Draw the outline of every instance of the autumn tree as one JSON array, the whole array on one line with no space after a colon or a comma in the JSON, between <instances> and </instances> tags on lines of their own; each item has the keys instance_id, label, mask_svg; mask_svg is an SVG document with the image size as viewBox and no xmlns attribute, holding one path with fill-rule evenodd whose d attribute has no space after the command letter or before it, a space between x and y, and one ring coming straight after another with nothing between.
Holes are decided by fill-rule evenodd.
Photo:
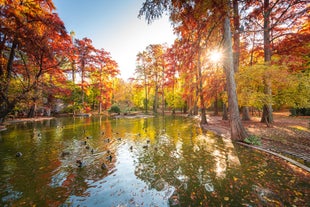
<instances>
[{"instance_id":1,"label":"autumn tree","mask_svg":"<svg viewBox=\"0 0 310 207\"><path fill-rule=\"evenodd\" d=\"M92 44L92 40L88 38L84 38L80 40L78 39L75 40L76 53L77 57L77 63L78 67L77 70L80 74L81 81L80 85L82 90L82 93L81 102L84 107L85 97L85 93L86 91L89 87L89 83L88 79L90 74L94 68L93 63L94 65L94 60L93 55L95 51L95 47Z\"/></svg>"},{"instance_id":2,"label":"autumn tree","mask_svg":"<svg viewBox=\"0 0 310 207\"><path fill-rule=\"evenodd\" d=\"M216 23L221 22L220 26L223 25L224 35L224 41L223 45L225 49L224 56L225 57L223 63L225 71L227 83L227 89L228 93L230 118L231 132L232 139L237 140L242 140L247 137L247 134L241 123L238 106L234 76L234 70L232 48L231 38L230 21L230 6L229 1L214 1L210 2L190 1L177 2L171 1L154 1L149 0L145 1L141 10L140 11L140 16L145 15L146 20L150 22L155 19L160 17L165 11L169 12L170 16L173 22L175 16L176 16L184 11L193 9L193 11L201 11L202 7L204 12L198 12L202 20L207 21L212 21ZM212 33L212 27L208 27L206 35ZM197 21L198 27L202 27L207 26L202 23ZM185 13L184 16L187 17L195 12L188 12L188 14ZM199 40L199 33L197 33L197 39ZM199 47L197 53L199 57ZM198 64L199 66L199 59L198 57ZM178 22L181 24L183 22ZM214 24L214 29L216 26ZM196 41L199 43L201 41Z\"/></svg>"},{"instance_id":3,"label":"autumn tree","mask_svg":"<svg viewBox=\"0 0 310 207\"><path fill-rule=\"evenodd\" d=\"M137 55L137 65L135 71L135 77L134 79L136 87L140 87L144 88L144 96L143 103L145 111L145 113L148 113L149 92L150 72L151 74L150 68L150 64L151 60L146 51L142 51L144 52L139 52Z\"/></svg>"},{"instance_id":4,"label":"autumn tree","mask_svg":"<svg viewBox=\"0 0 310 207\"><path fill-rule=\"evenodd\" d=\"M295 33L299 30L309 10L306 1L298 0L295 1L285 0L272 1L268 0L264 0L260 1L247 1L246 4L247 8L248 8L246 13L247 17L245 22L246 26L245 30L253 30L253 26L258 27L258 32L263 35L256 35L257 38L264 37L261 39L261 43L263 46L263 55L265 64L268 65L272 64L272 56L276 42L281 41L285 36L290 34ZM273 122L272 109L272 99L268 99L271 101L265 103L262 116L261 121L267 123L267 125ZM271 82L268 76L264 77L265 92L268 96L272 97Z\"/></svg>"},{"instance_id":5,"label":"autumn tree","mask_svg":"<svg viewBox=\"0 0 310 207\"><path fill-rule=\"evenodd\" d=\"M99 50L96 50L96 51L93 57L95 63L94 65L95 69L92 72L90 76L92 79L92 86L95 88L92 90L97 90L98 92L95 97L99 104L98 109L99 107L99 115L102 111L102 109L106 109L111 105L112 101L113 83L114 79L119 73L118 66L116 62L111 57L110 53L106 51L103 49Z\"/></svg>"},{"instance_id":6,"label":"autumn tree","mask_svg":"<svg viewBox=\"0 0 310 207\"><path fill-rule=\"evenodd\" d=\"M113 98L114 104L115 104L119 105L122 110L126 113L130 113L134 105L133 101L134 93L134 87L132 83L130 82L124 81L124 80L120 78L116 78L114 79L114 83L113 92L114 90Z\"/></svg>"},{"instance_id":7,"label":"autumn tree","mask_svg":"<svg viewBox=\"0 0 310 207\"><path fill-rule=\"evenodd\" d=\"M310 39L309 24L305 22L296 33L293 33L285 36L283 40L277 42L274 46L273 58L272 65L268 65L264 64L264 59L257 54L258 57L254 63L249 65L243 65L237 77L239 96L241 103L257 108L262 108L267 101L271 101L278 108L283 106L288 107L295 107L299 108L308 107L310 102L309 97L309 85L307 79L309 79L309 66L307 66L309 59L309 45L308 43ZM263 77L268 77L270 81L272 93L272 100L267 100L271 97L264 93L264 84Z\"/></svg>"},{"instance_id":8,"label":"autumn tree","mask_svg":"<svg viewBox=\"0 0 310 207\"><path fill-rule=\"evenodd\" d=\"M180 97L180 93L178 96L177 93L177 89L178 77L177 79L178 73L178 61L176 44L175 44L169 48L168 47L164 56L166 63L166 68L165 73L164 84L163 84L167 90L167 94L166 98L168 106L169 108L170 106L172 110L172 114L175 114L175 110L177 107L177 97L181 98Z\"/></svg>"},{"instance_id":9,"label":"autumn tree","mask_svg":"<svg viewBox=\"0 0 310 207\"><path fill-rule=\"evenodd\" d=\"M165 67L165 58L164 60L165 49L163 45L157 44L152 44L148 46L147 46L146 50L145 50L148 56L150 61L148 65L148 69L150 73L149 80L150 78L150 85L153 86L154 90L153 113L154 111L155 115L158 111L159 103L159 89L162 95L164 95L163 86L163 79ZM161 101L164 102L164 100Z\"/></svg>"},{"instance_id":10,"label":"autumn tree","mask_svg":"<svg viewBox=\"0 0 310 207\"><path fill-rule=\"evenodd\" d=\"M17 103L28 98L28 95L38 87L42 81L42 76L47 73L51 74L60 72L58 69L62 60L64 48L71 43L64 27L63 23L53 11L55 8L52 1L29 1L2 1L0 7L0 19L1 23L0 34L0 53L1 57L0 66L0 100L1 104L0 109L0 118L2 122L5 116L12 111Z\"/></svg>"}]
</instances>

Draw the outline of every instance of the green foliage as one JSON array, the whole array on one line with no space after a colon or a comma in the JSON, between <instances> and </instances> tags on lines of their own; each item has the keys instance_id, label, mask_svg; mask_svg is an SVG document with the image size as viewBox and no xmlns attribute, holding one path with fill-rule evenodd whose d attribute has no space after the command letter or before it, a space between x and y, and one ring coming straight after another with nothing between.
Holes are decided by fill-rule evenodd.
<instances>
[{"instance_id":1,"label":"green foliage","mask_svg":"<svg viewBox=\"0 0 310 207\"><path fill-rule=\"evenodd\" d=\"M82 105L78 103L73 103L75 104L70 104L61 111L61 113L72 113L81 111L83 107L82 106Z\"/></svg>"},{"instance_id":2,"label":"green foliage","mask_svg":"<svg viewBox=\"0 0 310 207\"><path fill-rule=\"evenodd\" d=\"M171 109L181 109L185 106L185 102L182 97L182 93L181 88L177 88L174 92L172 91L167 90L165 93L165 99L167 103L167 106Z\"/></svg>"},{"instance_id":3,"label":"green foliage","mask_svg":"<svg viewBox=\"0 0 310 207\"><path fill-rule=\"evenodd\" d=\"M283 65L279 64L270 65L258 64L252 65L254 66L241 67L239 71L236 75L237 85L238 89L238 99L240 105L251 106L258 108L262 108L263 104L270 104L275 105L278 107L284 106L288 106L300 108L310 108L310 81L309 83L310 75L310 71L299 72L293 73L289 72L287 67ZM272 95L265 94L264 89L264 78L265 76L271 87Z\"/></svg>"},{"instance_id":4,"label":"green foliage","mask_svg":"<svg viewBox=\"0 0 310 207\"><path fill-rule=\"evenodd\" d=\"M239 104L245 106L253 106L257 108L262 108L265 103L266 102L270 102L270 98L264 93L264 84L263 79L264 71L266 70L266 66L258 64L256 65L244 67L240 67L240 69L236 76L237 87L238 97Z\"/></svg>"},{"instance_id":5,"label":"green foliage","mask_svg":"<svg viewBox=\"0 0 310 207\"><path fill-rule=\"evenodd\" d=\"M254 135L251 135L243 140L245 141L243 142L253 145L261 146L261 138Z\"/></svg>"},{"instance_id":6,"label":"green foliage","mask_svg":"<svg viewBox=\"0 0 310 207\"><path fill-rule=\"evenodd\" d=\"M114 105L113 104L109 110L110 113L120 113L121 111L119 107L120 106Z\"/></svg>"}]
</instances>

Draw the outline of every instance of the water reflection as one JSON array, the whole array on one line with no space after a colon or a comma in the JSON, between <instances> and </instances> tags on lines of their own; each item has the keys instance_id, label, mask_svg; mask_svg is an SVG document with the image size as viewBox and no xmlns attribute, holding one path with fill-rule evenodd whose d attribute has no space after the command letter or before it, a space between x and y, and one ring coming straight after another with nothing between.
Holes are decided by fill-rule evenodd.
<instances>
[{"instance_id":1,"label":"water reflection","mask_svg":"<svg viewBox=\"0 0 310 207\"><path fill-rule=\"evenodd\" d=\"M297 174L270 157L233 144L229 139L222 138L215 136L211 133L204 133L189 119L182 117L161 117L122 119L115 119L111 120L103 117L91 118L64 118L47 121L21 124L10 126L9 131L1 132L0 153L0 206L159 206L272 206L291 205L302 206L309 203L309 174ZM14 155L19 151L24 155L18 158Z\"/></svg>"}]
</instances>

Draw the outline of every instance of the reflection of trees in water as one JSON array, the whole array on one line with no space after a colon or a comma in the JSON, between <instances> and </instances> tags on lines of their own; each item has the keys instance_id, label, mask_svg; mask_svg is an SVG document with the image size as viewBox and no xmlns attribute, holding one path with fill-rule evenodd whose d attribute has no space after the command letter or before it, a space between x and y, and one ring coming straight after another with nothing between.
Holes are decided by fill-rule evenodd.
<instances>
[{"instance_id":1,"label":"reflection of trees in water","mask_svg":"<svg viewBox=\"0 0 310 207\"><path fill-rule=\"evenodd\" d=\"M115 136L112 132L112 128L109 120L100 118L97 123L90 122L88 120L77 118L71 123L67 123L65 119L63 123L58 123L62 130L62 146L58 155L61 164L53 172L50 179L50 186L54 188L62 188L67 190L60 196L66 198L70 196L79 196L83 197L88 195L87 190L91 187L91 183L101 180L106 177L115 166L116 161L115 157L115 153L119 144ZM112 155L113 159L111 161L107 159L107 155ZM102 165L104 162L108 169L102 169ZM78 167L77 160L81 161L81 167ZM66 129L70 129L67 133ZM107 138L110 142L106 142ZM60 130L58 127L56 130ZM71 137L67 139L66 137Z\"/></svg>"},{"instance_id":2,"label":"reflection of trees in water","mask_svg":"<svg viewBox=\"0 0 310 207\"><path fill-rule=\"evenodd\" d=\"M239 162L232 145L222 140L222 138L214 136L211 134L202 134L194 128L178 129L178 135L174 137L168 135L171 131L167 127L167 133L161 133L154 138L155 142L150 148L139 151L135 174L139 178L149 185L149 187L159 190L165 190L169 186L173 186L178 192L182 204L194 204L201 205L201 201L206 201L207 197L213 194L218 202L223 198L217 198L218 196L214 191L221 191L225 182L223 180L227 174L228 167L237 167ZM170 133L174 135L175 133Z\"/></svg>"}]
</instances>

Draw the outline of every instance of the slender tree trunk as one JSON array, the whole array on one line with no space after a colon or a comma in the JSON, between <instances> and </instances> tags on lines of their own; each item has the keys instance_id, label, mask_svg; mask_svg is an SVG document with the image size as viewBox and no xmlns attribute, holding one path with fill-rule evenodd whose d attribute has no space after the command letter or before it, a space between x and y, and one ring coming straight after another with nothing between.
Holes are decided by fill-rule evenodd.
<instances>
[{"instance_id":1,"label":"slender tree trunk","mask_svg":"<svg viewBox=\"0 0 310 207\"><path fill-rule=\"evenodd\" d=\"M239 9L238 0L233 0L233 11L234 33L233 38L234 42L233 46L234 62L234 71L235 73L239 71L240 50L240 22ZM250 120L249 110L248 110L247 106L243 106L242 109L242 120Z\"/></svg>"},{"instance_id":2,"label":"slender tree trunk","mask_svg":"<svg viewBox=\"0 0 310 207\"><path fill-rule=\"evenodd\" d=\"M233 55L234 67L234 71L235 73L238 72L239 68L240 47L240 20L239 13L238 0L233 0L233 15L234 29L233 38L234 42L233 47Z\"/></svg>"},{"instance_id":3,"label":"slender tree trunk","mask_svg":"<svg viewBox=\"0 0 310 207\"><path fill-rule=\"evenodd\" d=\"M148 92L147 83L146 74L145 76L144 83L145 97L144 101L145 111L146 115L148 112Z\"/></svg>"},{"instance_id":4,"label":"slender tree trunk","mask_svg":"<svg viewBox=\"0 0 310 207\"><path fill-rule=\"evenodd\" d=\"M243 121L247 121L251 120L249 113L249 109L248 106L243 106L242 109L242 119Z\"/></svg>"},{"instance_id":5,"label":"slender tree trunk","mask_svg":"<svg viewBox=\"0 0 310 207\"><path fill-rule=\"evenodd\" d=\"M164 84L165 69L164 65L163 67L162 65L162 72L161 83L162 97L162 115L166 114L165 113L165 99Z\"/></svg>"},{"instance_id":6,"label":"slender tree trunk","mask_svg":"<svg viewBox=\"0 0 310 207\"><path fill-rule=\"evenodd\" d=\"M214 105L214 116L218 116L219 111L218 108L218 98L217 93L215 98Z\"/></svg>"},{"instance_id":7,"label":"slender tree trunk","mask_svg":"<svg viewBox=\"0 0 310 207\"><path fill-rule=\"evenodd\" d=\"M197 67L198 71L198 83L199 83L198 87L200 100L201 110L201 120L200 124L207 124L206 112L204 100L203 91L202 77L201 64L201 54L200 43L200 39L199 41L198 62Z\"/></svg>"},{"instance_id":8,"label":"slender tree trunk","mask_svg":"<svg viewBox=\"0 0 310 207\"><path fill-rule=\"evenodd\" d=\"M158 106L158 92L159 86L158 88L158 83L156 83L155 89L155 93L153 107L153 111L156 115L158 111L157 112Z\"/></svg>"},{"instance_id":9,"label":"slender tree trunk","mask_svg":"<svg viewBox=\"0 0 310 207\"><path fill-rule=\"evenodd\" d=\"M175 113L175 76L173 76L173 80L172 91L173 95L172 98L173 107L172 105L172 115L176 114Z\"/></svg>"},{"instance_id":10,"label":"slender tree trunk","mask_svg":"<svg viewBox=\"0 0 310 207\"><path fill-rule=\"evenodd\" d=\"M75 67L75 62L74 60L71 64L71 67L72 79L73 84L75 84L75 70L76 72Z\"/></svg>"},{"instance_id":11,"label":"slender tree trunk","mask_svg":"<svg viewBox=\"0 0 310 207\"><path fill-rule=\"evenodd\" d=\"M227 84L228 100L230 117L231 137L234 140L238 141L242 141L247 137L248 137L247 133L241 122L240 116L239 113L237 97L236 90L236 86L234 76L234 67L232 49L231 33L230 24L229 14L227 10L227 14L224 19L224 45L223 45L225 49L224 54L224 61L223 61Z\"/></svg>"},{"instance_id":12,"label":"slender tree trunk","mask_svg":"<svg viewBox=\"0 0 310 207\"><path fill-rule=\"evenodd\" d=\"M28 116L26 117L31 118L35 117L35 113L37 104L36 103L36 99L34 99L34 101L30 108L29 113L28 111Z\"/></svg>"},{"instance_id":13,"label":"slender tree trunk","mask_svg":"<svg viewBox=\"0 0 310 207\"><path fill-rule=\"evenodd\" d=\"M98 114L101 114L102 112L102 104L100 99L98 109Z\"/></svg>"},{"instance_id":14,"label":"slender tree trunk","mask_svg":"<svg viewBox=\"0 0 310 207\"><path fill-rule=\"evenodd\" d=\"M13 42L10 52L9 58L7 64L7 66L6 80L5 87L6 85L4 92L4 94L7 98L8 96L11 79L11 75L13 70L13 63L15 55L15 51L17 47L17 39L14 39Z\"/></svg>"},{"instance_id":15,"label":"slender tree trunk","mask_svg":"<svg viewBox=\"0 0 310 207\"><path fill-rule=\"evenodd\" d=\"M193 115L198 115L198 110L199 112L198 105L198 100L199 96L198 87L196 87L196 90L194 100L195 98L194 102L193 111Z\"/></svg>"},{"instance_id":16,"label":"slender tree trunk","mask_svg":"<svg viewBox=\"0 0 310 207\"><path fill-rule=\"evenodd\" d=\"M269 0L264 0L264 58L265 64L269 65L271 62L271 54L270 35L270 29L271 31L270 24L270 14L271 10L270 9ZM274 123L273 122L272 106L271 103L266 103L263 108L263 113L261 119L261 123L265 123L269 126L270 123ZM271 85L269 79L269 77L265 76L263 77L264 83L264 88L265 86L264 92L266 95L271 96L272 92L271 91Z\"/></svg>"},{"instance_id":17,"label":"slender tree trunk","mask_svg":"<svg viewBox=\"0 0 310 207\"><path fill-rule=\"evenodd\" d=\"M81 76L82 90L82 95L81 99L83 107L84 107L84 85L85 71L84 72L85 68L85 65L83 59L82 61Z\"/></svg>"},{"instance_id":18,"label":"slender tree trunk","mask_svg":"<svg viewBox=\"0 0 310 207\"><path fill-rule=\"evenodd\" d=\"M10 101L9 98L9 91L11 80L11 76L13 69L13 63L15 55L15 53L18 43L17 44L17 39L14 39L12 44L9 56L6 67L6 77L5 74L1 69L0 79L2 82L0 85L0 89L1 93L0 94L0 123L4 122L5 117L13 110L16 104L16 102L14 101Z\"/></svg>"},{"instance_id":19,"label":"slender tree trunk","mask_svg":"<svg viewBox=\"0 0 310 207\"><path fill-rule=\"evenodd\" d=\"M223 103L223 113L222 120L228 120L228 113L226 103Z\"/></svg>"}]
</instances>

